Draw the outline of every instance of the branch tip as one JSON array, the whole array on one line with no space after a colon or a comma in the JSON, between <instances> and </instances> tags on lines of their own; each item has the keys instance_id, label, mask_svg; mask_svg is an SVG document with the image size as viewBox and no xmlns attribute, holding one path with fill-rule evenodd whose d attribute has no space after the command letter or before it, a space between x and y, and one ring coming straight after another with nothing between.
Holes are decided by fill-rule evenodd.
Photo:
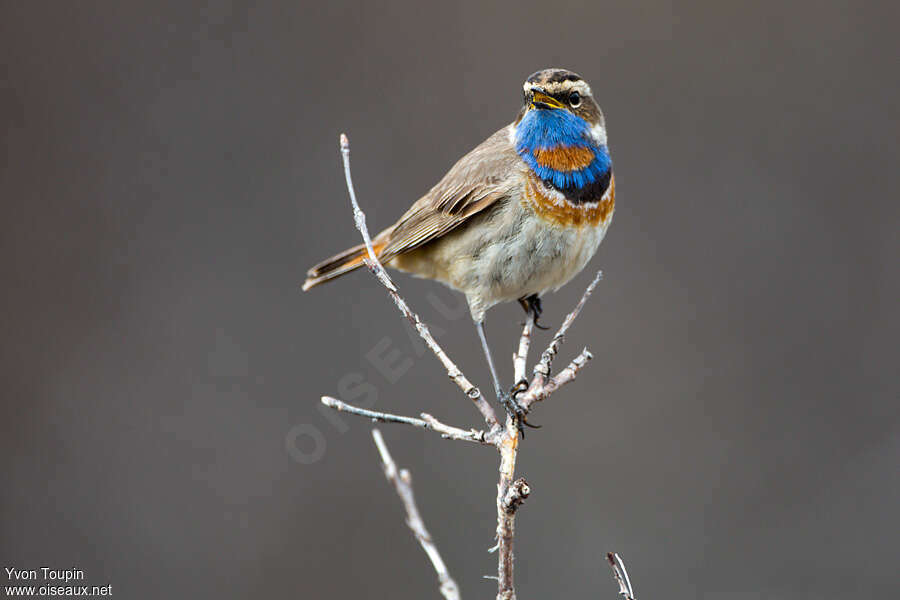
<instances>
[{"instance_id":1,"label":"branch tip","mask_svg":"<svg viewBox=\"0 0 900 600\"><path fill-rule=\"evenodd\" d=\"M613 576L619 586L619 594L627 600L634 600L634 593L624 564L619 555L613 552L607 552L607 560L613 572Z\"/></svg>"}]
</instances>

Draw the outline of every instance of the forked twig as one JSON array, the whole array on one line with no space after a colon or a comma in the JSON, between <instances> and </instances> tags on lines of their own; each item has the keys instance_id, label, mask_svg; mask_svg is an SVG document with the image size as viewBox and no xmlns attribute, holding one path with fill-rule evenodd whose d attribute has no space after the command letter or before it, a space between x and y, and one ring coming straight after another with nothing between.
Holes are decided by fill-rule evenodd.
<instances>
[{"instance_id":1,"label":"forked twig","mask_svg":"<svg viewBox=\"0 0 900 600\"><path fill-rule=\"evenodd\" d=\"M550 369L555 358L569 329L577 317L596 286L602 278L602 271L598 271L593 280L588 286L576 306L567 316L533 370L533 378L527 390L517 397L518 404L528 413L534 403L545 399L555 390L574 379L578 372L592 357L591 353L585 348L579 356L554 378L550 377Z\"/></svg>"}]
</instances>

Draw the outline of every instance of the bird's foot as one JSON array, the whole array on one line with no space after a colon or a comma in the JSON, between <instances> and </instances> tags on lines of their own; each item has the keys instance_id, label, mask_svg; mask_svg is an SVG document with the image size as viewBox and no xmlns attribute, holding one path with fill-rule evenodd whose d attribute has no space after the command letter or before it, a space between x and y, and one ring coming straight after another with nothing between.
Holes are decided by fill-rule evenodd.
<instances>
[{"instance_id":1,"label":"bird's foot","mask_svg":"<svg viewBox=\"0 0 900 600\"><path fill-rule=\"evenodd\" d=\"M524 378L520 380L511 388L510 393L514 399L520 394L527 390L529 386L529 382Z\"/></svg>"},{"instance_id":2,"label":"bird's foot","mask_svg":"<svg viewBox=\"0 0 900 600\"><path fill-rule=\"evenodd\" d=\"M515 422L520 436L524 439L524 426L536 429L538 429L542 426L529 423L527 420L527 410L520 405L517 400L517 396L528 389L528 382L523 379L516 383L512 388L509 393L502 396L501 401L506 409L507 413Z\"/></svg>"},{"instance_id":3,"label":"bird's foot","mask_svg":"<svg viewBox=\"0 0 900 600\"><path fill-rule=\"evenodd\" d=\"M542 325L538 322L543 311L541 300L538 295L534 294L533 295L518 299L520 304L527 314L532 314L534 318L534 326L541 330L548 330L549 328Z\"/></svg>"}]
</instances>

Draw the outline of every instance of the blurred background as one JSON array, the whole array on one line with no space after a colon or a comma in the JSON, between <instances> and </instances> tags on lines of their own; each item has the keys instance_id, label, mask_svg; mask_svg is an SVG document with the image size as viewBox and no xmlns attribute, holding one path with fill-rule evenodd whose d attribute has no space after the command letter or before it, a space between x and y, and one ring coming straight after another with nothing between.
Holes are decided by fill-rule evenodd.
<instances>
[{"instance_id":1,"label":"blurred background","mask_svg":"<svg viewBox=\"0 0 900 600\"><path fill-rule=\"evenodd\" d=\"M322 410L322 395L413 416L424 410L459 427L478 425L479 416L407 329L382 288L364 272L304 294L298 288L309 265L357 241L342 176L337 136L350 135L357 189L374 231L391 223L463 154L515 117L525 76L548 65L572 68L589 80L606 115L617 180L617 216L596 258L580 277L544 302L546 324L557 327L599 267L606 275L563 350L561 362L588 345L596 357L576 382L535 411L517 469L534 490L518 517L516 573L519 598L617 597L603 553L619 551L642 599L897 597L898 465L898 130L900 98L896 2L544 2L236 3L3 2L0 17L2 150L2 405L0 409L0 567L84 569L87 585L111 585L119 598L438 597L433 571L404 524L401 506L381 472L367 421ZM495 595L493 543L497 457L490 449L445 441L421 431L386 425L381 428L397 462L412 471L422 514L467 599ZM467 374L488 391L489 377L461 297L437 284L396 275L403 293ZM523 313L512 304L490 312L487 331L506 380Z\"/></svg>"}]
</instances>

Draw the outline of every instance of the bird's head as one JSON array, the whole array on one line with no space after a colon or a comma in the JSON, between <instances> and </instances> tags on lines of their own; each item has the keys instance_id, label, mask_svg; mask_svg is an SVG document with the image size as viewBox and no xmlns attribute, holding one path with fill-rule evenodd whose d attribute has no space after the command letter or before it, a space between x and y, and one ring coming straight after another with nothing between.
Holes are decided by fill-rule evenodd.
<instances>
[{"instance_id":1,"label":"bird's head","mask_svg":"<svg viewBox=\"0 0 900 600\"><path fill-rule=\"evenodd\" d=\"M514 125L514 142L518 153L540 177L558 189L581 188L602 178L608 180L611 163L608 152L604 117L592 94L591 88L582 77L568 70L555 68L538 71L527 78L524 84L524 104Z\"/></svg>"},{"instance_id":2,"label":"bird's head","mask_svg":"<svg viewBox=\"0 0 900 600\"><path fill-rule=\"evenodd\" d=\"M539 71L528 77L523 85L524 97L524 105L519 118L525 117L530 111L564 111L585 122L589 127L604 126L604 118L601 110L594 99L589 85L582 77L575 73L564 69L552 68ZM534 114L541 117L550 116L552 112Z\"/></svg>"}]
</instances>

